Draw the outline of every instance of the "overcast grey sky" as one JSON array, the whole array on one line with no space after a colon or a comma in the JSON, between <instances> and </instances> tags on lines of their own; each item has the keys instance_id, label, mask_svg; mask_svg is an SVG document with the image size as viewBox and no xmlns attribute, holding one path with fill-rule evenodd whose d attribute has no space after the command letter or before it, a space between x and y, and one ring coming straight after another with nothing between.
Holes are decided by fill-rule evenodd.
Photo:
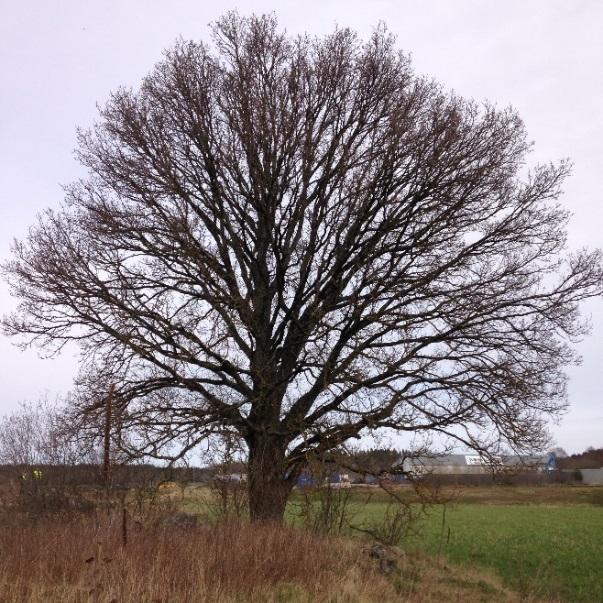
<instances>
[{"instance_id":1,"label":"overcast grey sky","mask_svg":"<svg viewBox=\"0 0 603 603\"><path fill-rule=\"evenodd\" d=\"M20 0L0 0L0 258L7 259L11 238L23 236L39 210L60 205L62 185L83 174L73 158L76 126L89 126L96 117L96 103L102 103L117 86L135 86L179 35L186 39L208 38L208 23L233 7L244 13L274 11L289 32L326 33L336 25L349 26L365 35L382 19L397 36L400 48L412 54L416 72L432 76L464 96L515 106L525 120L530 136L535 142L534 162L570 157L575 163L574 175L567 183L563 201L573 213L569 235L571 247L603 247L603 202L600 181L603 162L603 2L596 0L415 0L271 0L206 2L202 0ZM557 443L573 453L590 445L603 447L603 399L600 373L603 368L603 300L598 299L583 307L593 326L592 336L579 345L584 364L570 370L570 410L560 425L552 428ZM68 390L76 364L69 353L57 359L40 359L33 349L22 353L0 335L0 415L22 401ZM0 286L0 311L2 315L14 305L3 282Z\"/></svg>"}]
</instances>

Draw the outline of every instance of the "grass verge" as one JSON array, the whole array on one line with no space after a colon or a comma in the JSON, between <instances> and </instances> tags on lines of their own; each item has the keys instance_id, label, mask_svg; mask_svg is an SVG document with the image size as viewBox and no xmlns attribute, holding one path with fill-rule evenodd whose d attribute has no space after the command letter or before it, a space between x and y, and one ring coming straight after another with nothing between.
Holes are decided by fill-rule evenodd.
<instances>
[{"instance_id":1,"label":"grass verge","mask_svg":"<svg viewBox=\"0 0 603 603\"><path fill-rule=\"evenodd\" d=\"M407 601L433 603L519 602L521 598L506 589L493 576L472 570L459 569L419 555L406 555L392 551L394 566L387 574L369 553L368 545L353 539L324 537L288 527L233 522L185 528L160 528L131 533L127 545L121 546L117 520L87 518L68 522L57 520L13 520L0 529L0 602L5 603L98 603L261 602L342 602L350 603Z\"/></svg>"}]
</instances>

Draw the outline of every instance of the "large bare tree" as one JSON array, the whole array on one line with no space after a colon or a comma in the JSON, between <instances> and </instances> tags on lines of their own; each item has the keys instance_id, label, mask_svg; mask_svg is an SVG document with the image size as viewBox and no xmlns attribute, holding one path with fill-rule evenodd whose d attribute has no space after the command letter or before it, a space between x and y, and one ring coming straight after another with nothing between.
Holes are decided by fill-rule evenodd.
<instances>
[{"instance_id":1,"label":"large bare tree","mask_svg":"<svg viewBox=\"0 0 603 603\"><path fill-rule=\"evenodd\" d=\"M135 433L129 441L141 454L176 457L212 434L230 432L244 441L248 451L250 510L253 518L281 518L290 489L309 455L323 455L351 438L385 427L402 432L440 432L480 449L499 441L520 449L541 444L545 418L565 407L564 366L575 359L570 343L585 332L578 315L578 302L602 290L599 253L565 250L567 213L557 201L569 164L524 167L530 146L521 120L514 111L468 101L417 75L383 27L364 42L346 28L320 39L286 36L272 17L243 18L229 13L214 26L213 46L183 41L170 50L136 91L120 90L111 96L94 128L80 134L79 157L90 176L69 187L63 209L45 212L3 268L21 307L3 321L6 332L51 348L75 340L82 349L81 386L92 392L117 382L115 405L121 424ZM79 401L78 413L93 413L102 399L89 394Z\"/></svg>"}]
</instances>

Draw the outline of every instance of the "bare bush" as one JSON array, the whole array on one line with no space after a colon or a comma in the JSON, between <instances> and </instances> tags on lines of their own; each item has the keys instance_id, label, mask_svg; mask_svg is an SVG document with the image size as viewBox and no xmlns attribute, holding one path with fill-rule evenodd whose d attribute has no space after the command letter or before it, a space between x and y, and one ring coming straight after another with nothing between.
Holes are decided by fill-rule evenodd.
<instances>
[{"instance_id":1,"label":"bare bush","mask_svg":"<svg viewBox=\"0 0 603 603\"><path fill-rule=\"evenodd\" d=\"M210 515L223 520L248 517L248 490L249 486L248 480L246 451L242 441L231 431L225 430L215 436L211 455L212 467L209 484L210 496L206 502Z\"/></svg>"},{"instance_id":2,"label":"bare bush","mask_svg":"<svg viewBox=\"0 0 603 603\"><path fill-rule=\"evenodd\" d=\"M94 462L99 462L96 448L81 444L77 434L66 425L62 406L44 399L36 403L24 403L18 409L0 419L0 463L5 464L4 471L18 486L18 494L5 501L7 507L16 507L22 512L35 516L51 514L91 513L95 506L85 495L79 478L81 471L76 473L72 469L77 465L87 465L92 468Z\"/></svg>"},{"instance_id":3,"label":"bare bush","mask_svg":"<svg viewBox=\"0 0 603 603\"><path fill-rule=\"evenodd\" d=\"M65 419L63 404L44 398L36 403L29 402L23 403L15 410L0 419L0 464L30 467L41 465L66 466L81 463L98 463L98 452L94 445L87 445L79 440L79 434L70 428Z\"/></svg>"},{"instance_id":4,"label":"bare bush","mask_svg":"<svg viewBox=\"0 0 603 603\"><path fill-rule=\"evenodd\" d=\"M353 514L352 499L352 491L348 488L342 488L340 484L331 482L331 474L336 470L336 466L318 457L310 457L307 461L305 472L310 484L298 489L298 495L291 506L305 528L315 532L326 534L339 534L348 529Z\"/></svg>"}]
</instances>

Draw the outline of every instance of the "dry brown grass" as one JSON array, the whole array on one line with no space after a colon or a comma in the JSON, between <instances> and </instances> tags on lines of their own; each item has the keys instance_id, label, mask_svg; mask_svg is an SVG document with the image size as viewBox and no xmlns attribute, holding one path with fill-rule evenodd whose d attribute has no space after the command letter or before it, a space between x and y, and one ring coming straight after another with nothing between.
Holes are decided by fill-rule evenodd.
<instances>
[{"instance_id":1,"label":"dry brown grass","mask_svg":"<svg viewBox=\"0 0 603 603\"><path fill-rule=\"evenodd\" d=\"M184 529L176 527L132 532L125 548L121 547L118 521L88 519L65 522L59 520L11 521L0 529L0 602L5 603L59 602L64 603L148 603L264 601L269 602L331 602L408 601L430 603L440 602L519 601L514 595L503 589L497 581L484 575L446 567L437 561L399 556L397 570L385 575L367 553L367 545L356 541L323 537L291 528L235 522Z\"/></svg>"}]
</instances>

